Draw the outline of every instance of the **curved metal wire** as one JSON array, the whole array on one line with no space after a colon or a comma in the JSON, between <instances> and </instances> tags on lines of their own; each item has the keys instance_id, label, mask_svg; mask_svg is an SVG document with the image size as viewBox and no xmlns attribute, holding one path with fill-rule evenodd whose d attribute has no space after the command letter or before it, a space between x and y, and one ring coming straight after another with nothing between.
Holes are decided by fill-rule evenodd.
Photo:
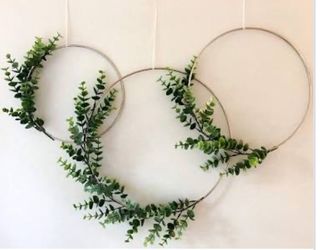
<instances>
[{"instance_id":1,"label":"curved metal wire","mask_svg":"<svg viewBox=\"0 0 323 250\"><path fill-rule=\"evenodd\" d=\"M250 27L238 28L232 29L222 33L214 38L204 46L197 56L194 64L193 67L196 67L199 59L203 53L208 47L221 38L231 33L237 32L245 30L252 30L264 32L268 34L270 34L278 38L290 46L290 47L296 54L300 60L304 68L306 74L308 90L307 95L307 101L306 108L302 117L297 126L288 136L278 143L271 148L270 150L274 150L284 144L293 137L302 125L304 122L310 107L311 93L311 76L309 68L306 63L305 60L302 55L292 43L286 38L280 34L270 30L263 28L259 27L255 27L249 26ZM193 80L192 79L192 71L189 77L189 81Z\"/></svg>"}]
</instances>

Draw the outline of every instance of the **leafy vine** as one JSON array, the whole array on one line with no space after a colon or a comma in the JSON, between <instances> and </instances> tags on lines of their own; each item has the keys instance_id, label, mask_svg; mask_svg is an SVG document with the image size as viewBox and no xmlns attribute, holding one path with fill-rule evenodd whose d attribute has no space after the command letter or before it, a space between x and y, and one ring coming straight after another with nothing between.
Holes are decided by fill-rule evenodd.
<instances>
[{"instance_id":1,"label":"leafy vine","mask_svg":"<svg viewBox=\"0 0 323 250\"><path fill-rule=\"evenodd\" d=\"M221 129L215 125L212 117L214 113L214 109L216 104L213 97L202 107L197 107L196 99L192 92L191 88L193 85L195 75L193 65L195 65L195 56L185 70L186 75L184 77L180 76L174 71L170 69L166 75L159 78L158 80L164 88L165 94L171 97L171 101L175 103L173 108L177 114L177 119L186 127L192 130L196 130L200 135L196 138L187 137L185 141L178 142L175 146L186 150L191 149L198 149L211 157L200 167L205 171L219 166L219 163L227 163L234 158L244 156L245 158L239 161L225 170L221 175L239 175L241 171L245 171L253 167L257 167L265 159L268 154L277 148L267 149L264 147L254 149L249 147L249 144L237 139L227 137L221 133ZM190 75L192 75L192 80L190 81Z\"/></svg>"},{"instance_id":2,"label":"leafy vine","mask_svg":"<svg viewBox=\"0 0 323 250\"><path fill-rule=\"evenodd\" d=\"M20 64L9 54L6 55L7 62L9 66L2 69L5 75L5 82L6 80L11 90L14 94L14 97L20 100L20 107L15 109L13 108L3 108L3 111L13 117L27 128L34 128L43 133L54 141L54 138L48 133L46 131L44 127L44 120L34 114L37 110L35 102L35 94L38 88L39 76L40 71L43 67L43 63L47 58L56 48L56 44L61 36L58 34L51 39L49 39L47 43L42 40L42 38L37 38L32 47L26 54L24 57L24 63Z\"/></svg>"},{"instance_id":3,"label":"leafy vine","mask_svg":"<svg viewBox=\"0 0 323 250\"><path fill-rule=\"evenodd\" d=\"M116 98L117 91L112 88L106 96L102 97L106 87L105 76L104 72L100 71L100 75L97 79L97 83L93 90L96 95L90 96L84 81L79 86L80 93L75 99L75 119L71 118L68 119L69 132L73 143L62 143L61 147L65 150L69 157L72 161L61 158L59 160L60 165L68 172L68 175L84 185L84 190L92 195L89 199L81 203L73 205L78 210L91 210L83 218L89 220L94 219L98 220L102 226L115 223L128 222L130 227L126 234L126 241L129 242L138 231L139 227L144 225L146 220L151 219L154 221L153 226L145 240L145 245L154 243L156 238L161 238L160 244L163 245L167 243L169 239L179 237L188 224L188 220L194 220L194 214L193 209L200 200L196 201L192 201L187 199L170 202L166 204L151 204L144 206L130 200L124 190L124 186L121 186L116 180L100 176L98 169L101 167L102 155L102 147L98 133L98 128L102 125L105 118L114 110L113 103Z\"/></svg>"}]
</instances>

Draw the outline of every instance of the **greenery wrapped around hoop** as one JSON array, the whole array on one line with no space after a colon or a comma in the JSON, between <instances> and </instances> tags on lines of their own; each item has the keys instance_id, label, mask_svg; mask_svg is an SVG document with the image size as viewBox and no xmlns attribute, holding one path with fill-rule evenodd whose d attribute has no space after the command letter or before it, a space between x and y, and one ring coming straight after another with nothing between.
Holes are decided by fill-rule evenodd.
<instances>
[{"instance_id":1,"label":"greenery wrapped around hoop","mask_svg":"<svg viewBox=\"0 0 323 250\"><path fill-rule=\"evenodd\" d=\"M111 89L105 94L107 89L106 76L103 71L99 71L99 75L93 88L94 95L90 95L85 82L80 83L79 94L74 98L75 116L68 119L68 128L70 135L71 143L62 142L61 147L68 155L64 158L60 158L58 162L70 177L84 186L84 190L89 196L87 200L74 205L75 209L87 211L83 219L96 220L103 226L110 224L127 222L129 226L126 235L126 242L130 241L146 221L152 221L152 225L145 240L144 245L153 244L158 238L160 245L164 246L171 239L179 239L191 220L195 219L194 209L206 196L200 198L196 200L180 199L163 204L151 204L143 206L129 198L124 187L116 180L99 174L99 169L102 165L103 149L98 132L99 128L114 109L113 104L117 95L117 89ZM237 175L262 163L270 151L263 147L255 150L242 141L227 137L221 133L221 129L216 126L212 118L216 104L214 99L210 99L203 107L197 107L196 99L191 89L194 81L189 81L190 74L194 72L194 58L185 69L185 75L180 75L170 69L168 73L160 77L157 82L161 84L166 95L170 97L179 121L186 127L199 133L198 138L188 138L177 143L175 147L185 149L197 149L211 157L199 167L206 171L215 168L221 163L225 163L229 166L219 175L224 176ZM3 68L5 75L5 79L13 92L15 98L19 99L21 106L17 108L4 108L3 110L27 128L34 128L53 139L44 127L44 120L36 115L35 95L38 88L38 76L46 58L53 53L60 36L60 34L45 42L41 38L37 38L31 50L27 52L24 63L20 64L8 54L7 59L9 67ZM229 160L239 157L237 162L231 165Z\"/></svg>"}]
</instances>

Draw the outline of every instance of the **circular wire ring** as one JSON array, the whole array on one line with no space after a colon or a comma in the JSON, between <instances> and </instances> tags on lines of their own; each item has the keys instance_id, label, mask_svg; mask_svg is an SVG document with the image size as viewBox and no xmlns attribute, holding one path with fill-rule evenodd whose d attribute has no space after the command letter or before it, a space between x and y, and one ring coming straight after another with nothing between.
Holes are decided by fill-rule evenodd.
<instances>
[{"instance_id":1,"label":"circular wire ring","mask_svg":"<svg viewBox=\"0 0 323 250\"><path fill-rule=\"evenodd\" d=\"M177 73L183 74L187 74L186 73L179 70L174 69L166 67L157 67L153 68L146 68L137 70L127 74L122 77L110 85L109 88L110 89L114 87L119 83L121 83L126 79L132 76L143 72L154 71L162 71L171 70ZM218 98L215 94L206 84L201 81L197 79L193 80L200 84L207 89L215 99L218 105L219 105L223 112L226 124L228 129L228 134L230 138L231 136L231 131L229 121L225 110L224 107ZM220 183L222 179L222 175L219 175L219 177L209 191L198 200L202 200L209 196L216 188ZM107 132L107 130L106 129L103 133L103 134ZM120 116L116 117L120 119ZM117 120L116 118L115 121Z\"/></svg>"},{"instance_id":2,"label":"circular wire ring","mask_svg":"<svg viewBox=\"0 0 323 250\"><path fill-rule=\"evenodd\" d=\"M115 71L119 79L121 78L121 74L119 70L111 58L110 58L105 54L97 49L85 45L75 44L70 44L66 46L59 46L54 50L59 50L71 47L85 49L93 52L104 58L112 67ZM125 101L125 90L123 82L120 83L121 87L122 95L123 97L120 106L119 111L112 123L103 131L100 134L100 136L104 135L108 130L112 128L120 115L123 109ZM54 135L50 131L46 130L50 136L51 136L56 140L63 142L72 142L69 140L67 140Z\"/></svg>"},{"instance_id":3,"label":"circular wire ring","mask_svg":"<svg viewBox=\"0 0 323 250\"><path fill-rule=\"evenodd\" d=\"M300 60L304 68L306 74L308 90L307 95L307 101L306 108L302 117L297 126L289 135L276 145L273 146L272 149L276 149L287 142L289 140L293 137L304 122L306 117L309 110L311 97L311 76L309 68L306 63L304 58L300 52L297 49L288 39L281 35L273 31L264 28L256 27L248 26L250 27L232 29L224 32L214 38L208 43L204 46L197 56L194 64L193 67L196 68L199 59L205 50L214 43L221 38L231 33L232 33L245 30L252 30L264 32L268 34L272 35L286 43L296 54L297 56ZM192 79L192 75L192 71L189 77L189 83Z\"/></svg>"}]
</instances>

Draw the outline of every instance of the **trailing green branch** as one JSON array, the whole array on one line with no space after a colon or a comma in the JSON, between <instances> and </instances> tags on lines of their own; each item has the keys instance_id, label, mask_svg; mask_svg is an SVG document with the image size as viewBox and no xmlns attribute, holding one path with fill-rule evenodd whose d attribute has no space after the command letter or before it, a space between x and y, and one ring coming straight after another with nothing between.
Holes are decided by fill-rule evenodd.
<instances>
[{"instance_id":1,"label":"trailing green branch","mask_svg":"<svg viewBox=\"0 0 323 250\"><path fill-rule=\"evenodd\" d=\"M91 195L88 200L82 203L74 204L74 208L78 210L90 210L92 211L84 215L84 219L91 220L97 220L104 227L110 224L127 222L130 228L126 231L126 242L129 242L144 224L146 220L155 220L154 227L149 230L149 234L145 240L145 245L153 244L157 238L160 238L160 244L165 245L169 239L179 238L186 227L188 218L193 218L193 209L201 200L191 201L187 199L183 200L173 201L166 204L151 204L143 207L139 204L130 200L124 190L124 186L121 186L116 180L100 176L98 170L101 166L103 155L102 147L98 130L103 123L105 118L114 110L113 103L116 99L117 91L113 89L104 95L106 88L105 75L101 70L97 79L97 83L93 89L94 95L90 96L85 82L82 82L79 87L79 94L74 98L75 112L75 118L69 118L67 121L71 139L73 143L62 143L61 146L74 163L71 163L61 158L59 160L60 165L78 182L84 185L84 190Z\"/></svg>"},{"instance_id":2,"label":"trailing green branch","mask_svg":"<svg viewBox=\"0 0 323 250\"><path fill-rule=\"evenodd\" d=\"M35 94L38 88L39 72L43 67L43 63L52 52L56 49L56 45L60 37L59 34L50 39L45 43L41 38L37 38L32 48L25 54L24 61L21 65L9 54L6 55L8 67L2 68L5 75L5 82L6 80L11 90L14 94L14 97L20 100L20 107L15 109L13 108L3 108L3 111L13 117L27 128L34 128L54 140L52 136L48 134L43 126L44 124L44 120L36 115Z\"/></svg>"},{"instance_id":3,"label":"trailing green branch","mask_svg":"<svg viewBox=\"0 0 323 250\"><path fill-rule=\"evenodd\" d=\"M211 168L215 168L221 163L227 163L235 157L242 156L246 157L233 165L228 167L221 175L238 175L242 172L252 167L257 167L265 159L269 152L274 151L262 147L258 149L251 149L248 144L241 140L237 140L233 138L229 138L221 133L221 129L214 124L213 118L215 106L215 99L211 98L203 107L197 107L196 100L191 89L195 75L194 70L196 58L193 58L190 63L185 69L184 77L171 70L163 77L158 79L167 95L171 97L171 101L175 103L174 109L180 122L186 127L188 127L192 130L196 130L200 135L196 138L189 138L176 144L175 147L179 147L186 150L191 149L199 149L204 153L211 156L201 167L204 170L208 170ZM192 74L192 81L189 80Z\"/></svg>"}]
</instances>

